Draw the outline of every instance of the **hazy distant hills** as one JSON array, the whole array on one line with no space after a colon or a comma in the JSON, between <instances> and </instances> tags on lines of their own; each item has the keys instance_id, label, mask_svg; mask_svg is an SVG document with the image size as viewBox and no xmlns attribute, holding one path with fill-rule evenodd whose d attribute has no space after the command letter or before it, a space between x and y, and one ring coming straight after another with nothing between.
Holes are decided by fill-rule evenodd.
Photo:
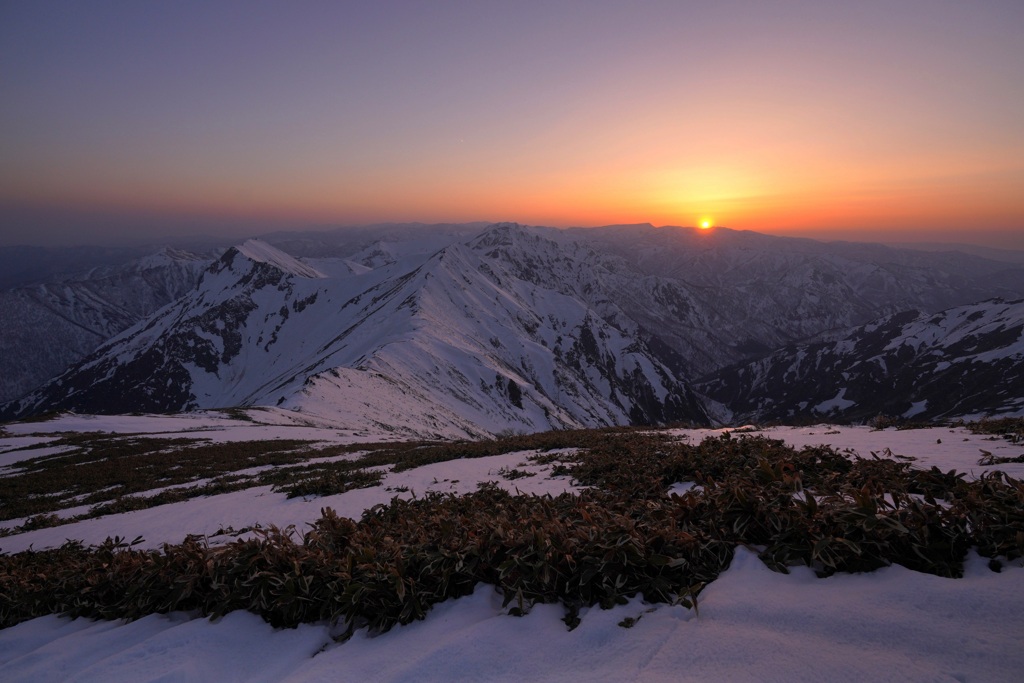
<instances>
[{"instance_id":1,"label":"hazy distant hills","mask_svg":"<svg viewBox=\"0 0 1024 683\"><path fill-rule=\"evenodd\" d=\"M1019 264L1024 264L1024 250L1008 248L1000 248L958 243L894 243L889 245L896 248L938 252L957 252L974 255L993 260Z\"/></svg>"},{"instance_id":2,"label":"hazy distant hills","mask_svg":"<svg viewBox=\"0 0 1024 683\"><path fill-rule=\"evenodd\" d=\"M833 354L829 363L783 371L755 363L779 363L801 341L844 330L911 310L929 314L990 299L1024 297L1024 267L960 253L931 253L852 243L825 243L720 229L708 232L642 225L566 230L500 224L489 226L394 226L327 233L281 234L239 245L211 264L196 260L204 272L179 298L106 342L69 371L3 409L6 417L69 409L84 412L168 411L235 406L281 406L318 420L373 431L429 436L460 436L627 423L708 422L708 412L794 420L813 413L851 420L888 411L925 416L1019 408L1012 382L992 401L983 390L948 402L917 394L908 355L887 356L884 374L905 377L891 386L907 395L884 401L857 400L858 410L847 410L834 384L869 354L879 355L881 340ZM1005 349L1002 363L1019 363L1018 341L1008 332L986 336L986 350ZM928 348L928 358L955 365L968 346L941 343ZM1003 329L1011 330L1020 306L1001 312ZM843 410L827 411L831 398Z\"/></svg>"}]
</instances>

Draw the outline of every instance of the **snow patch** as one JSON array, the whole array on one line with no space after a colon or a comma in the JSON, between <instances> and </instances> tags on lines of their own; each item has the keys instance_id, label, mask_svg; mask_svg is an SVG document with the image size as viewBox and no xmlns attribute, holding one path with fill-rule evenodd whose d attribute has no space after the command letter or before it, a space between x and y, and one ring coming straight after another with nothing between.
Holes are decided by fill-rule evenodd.
<instances>
[{"instance_id":1,"label":"snow patch","mask_svg":"<svg viewBox=\"0 0 1024 683\"><path fill-rule=\"evenodd\" d=\"M901 415L905 418L910 418L927 410L928 401L926 400L916 402L912 403L911 407Z\"/></svg>"},{"instance_id":2,"label":"snow patch","mask_svg":"<svg viewBox=\"0 0 1024 683\"><path fill-rule=\"evenodd\" d=\"M825 413L837 410L843 410L856 405L856 402L845 399L846 388L844 387L838 392L836 396L831 399L822 402L814 406L813 410L818 413Z\"/></svg>"},{"instance_id":3,"label":"snow patch","mask_svg":"<svg viewBox=\"0 0 1024 683\"><path fill-rule=\"evenodd\" d=\"M239 253L253 261L267 263L287 273L308 278L321 278L326 277L315 268L306 264L261 240L251 239L236 247Z\"/></svg>"}]
</instances>

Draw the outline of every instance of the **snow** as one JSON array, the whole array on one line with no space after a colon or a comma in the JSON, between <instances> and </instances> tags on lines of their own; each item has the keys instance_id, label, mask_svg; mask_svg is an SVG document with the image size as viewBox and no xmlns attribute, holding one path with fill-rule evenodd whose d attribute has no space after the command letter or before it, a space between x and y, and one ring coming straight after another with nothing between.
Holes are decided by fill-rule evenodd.
<instances>
[{"instance_id":1,"label":"snow","mask_svg":"<svg viewBox=\"0 0 1024 683\"><path fill-rule=\"evenodd\" d=\"M927 409L928 400L921 400L923 401L913 402L910 408L903 413L902 417L906 418L910 418L923 412Z\"/></svg>"},{"instance_id":2,"label":"snow","mask_svg":"<svg viewBox=\"0 0 1024 683\"><path fill-rule=\"evenodd\" d=\"M325 276L316 269L304 263L267 243L257 239L251 239L236 248L240 254L254 261L267 263L273 265L287 273L309 278L321 278Z\"/></svg>"},{"instance_id":3,"label":"snow","mask_svg":"<svg viewBox=\"0 0 1024 683\"><path fill-rule=\"evenodd\" d=\"M818 413L826 413L835 410L842 410L856 405L856 402L845 399L846 387L840 389L836 396L831 399L822 402L814 406L813 410Z\"/></svg>"},{"instance_id":4,"label":"snow","mask_svg":"<svg viewBox=\"0 0 1024 683\"><path fill-rule=\"evenodd\" d=\"M1012 443L1000 437L972 434L963 428L938 428L899 430L893 428L878 430L865 426L853 426L835 427L827 425L818 425L813 427L776 427L758 432L768 437L780 439L792 446L799 447L827 444L841 451L848 449L861 457L870 458L874 454L885 456L887 452L914 458L912 465L925 469L936 467L943 471L954 469L967 474L969 478L975 478L985 472L1000 470L1017 479L1024 479L1024 463L1011 463L981 467L977 462L985 450L997 457L1015 457L1024 453L1024 446Z\"/></svg>"},{"instance_id":5,"label":"snow","mask_svg":"<svg viewBox=\"0 0 1024 683\"><path fill-rule=\"evenodd\" d=\"M538 605L524 618L508 616L494 588L480 584L471 596L438 604L424 620L377 636L361 631L345 643L334 643L332 626L321 623L277 631L252 614L236 611L215 622L182 613L149 616L129 624L47 616L0 631L0 681L24 681L256 681L302 683L342 680L383 681L663 681L1016 681L1024 669L1024 562L1007 562L1001 574L988 570L986 559L970 554L963 579L945 579L894 566L869 573L818 578L807 568L796 568L788 575L771 572L750 550L740 547L729 569L699 595L698 611L637 600L610 610L587 609L577 630L567 631L560 606ZM220 525L293 524L301 531L326 505L351 518L394 495L420 495L429 490L464 494L489 479L512 491L541 494L574 490L570 479L550 477L550 467L529 462L529 451L484 458L455 460L388 475L380 486L328 497L290 500L261 487L0 538L4 551L57 544L69 537L95 542L110 534L146 537L145 548L180 539L186 532L213 533ZM1020 454L1022 446L951 427L900 431L818 425L742 431L781 439L794 446L828 444L866 457L902 455L915 458L913 466L966 470L971 478L994 468L1024 478L1024 463L982 468L976 463L982 449L997 456ZM308 426L251 424L209 413L187 417L108 417L64 416L53 422L10 426L0 445L10 455L41 440L28 434L86 425L90 430L208 436L233 440L247 434L321 434L320 442L345 442L351 434ZM671 430L690 444L730 430ZM506 481L499 472L510 467L537 473L533 476ZM682 481L670 490L684 493L692 484ZM231 539L225 535L210 538L211 544Z\"/></svg>"},{"instance_id":6,"label":"snow","mask_svg":"<svg viewBox=\"0 0 1024 683\"><path fill-rule=\"evenodd\" d=\"M784 575L769 571L750 550L739 548L730 568L700 595L699 614L680 606L646 605L637 600L607 611L590 609L576 630L567 631L557 606L538 605L524 618L503 615L500 596L489 586L479 586L471 596L437 605L426 619L373 638L362 631L343 644L334 644L328 625L308 625L277 631L253 615L236 611L214 623L180 613L150 616L129 624L43 617L0 632L0 677L9 682L61 680L112 683L120 681L255 681L301 683L338 680L446 682L455 681L694 681L996 681L1018 681L1024 659L1018 640L1024 629L1024 568L1011 567L998 574L988 571L982 558L972 557L964 579L944 579L893 566L868 574L817 578L807 569ZM618 625L626 618L639 619L630 629Z\"/></svg>"},{"instance_id":7,"label":"snow","mask_svg":"<svg viewBox=\"0 0 1024 683\"><path fill-rule=\"evenodd\" d=\"M886 346L886 350L894 350L905 344L913 346L918 351L931 348L934 353L941 353L941 349L970 341L984 339L986 335L1002 332L1005 328L1019 325L1024 316L1024 301L1008 302L987 301L968 305L955 307L934 315L923 315L910 323ZM964 358L986 363L1024 354L1024 331L1014 341L1002 343L996 348L973 355L965 355Z\"/></svg>"},{"instance_id":8,"label":"snow","mask_svg":"<svg viewBox=\"0 0 1024 683\"><path fill-rule=\"evenodd\" d=\"M970 480L986 472L1000 470L1017 479L1024 479L1024 463L1011 463L987 466L978 465L978 461L985 451L997 457L1014 457L1024 454L1024 445L1012 443L1000 437L973 434L968 430L957 427L941 427L900 430L893 428L880 430L865 426L840 426L821 424L807 427L780 426L761 429L750 426L738 428L684 430L669 430L673 434L691 443L698 443L708 436L716 436L724 432L756 434L780 440L796 448L811 446L828 445L837 450L866 458L876 454L880 457L903 456L913 458L910 462L916 467L926 469L937 467L944 472L953 469L966 474Z\"/></svg>"},{"instance_id":9,"label":"snow","mask_svg":"<svg viewBox=\"0 0 1024 683\"><path fill-rule=\"evenodd\" d=\"M218 532L229 530L273 525L283 529L293 525L300 533L329 506L340 515L359 520L364 510L398 497L407 499L430 492L464 494L475 491L479 482L492 481L513 493L544 495L578 491L568 478L548 478L551 466L536 466L525 460L530 453L509 453L490 457L440 462L405 471L387 473L379 486L352 490L342 494L318 497L288 499L285 493L273 492L270 486L255 487L214 496L206 496L146 509L85 520L69 525L45 528L0 538L0 550L7 553L19 552L30 548L41 549L59 546L71 537L89 544L96 544L113 534L132 539L141 536L146 540L135 547L156 549L166 542L179 542L184 531L211 536L211 544L234 541L236 537ZM500 472L513 468L538 474L509 481ZM1 526L14 526L23 520L5 520Z\"/></svg>"},{"instance_id":10,"label":"snow","mask_svg":"<svg viewBox=\"0 0 1024 683\"><path fill-rule=\"evenodd\" d=\"M694 482L678 482L669 487L667 494L668 496L677 495L681 496L690 491L695 490L700 490L700 487Z\"/></svg>"}]
</instances>

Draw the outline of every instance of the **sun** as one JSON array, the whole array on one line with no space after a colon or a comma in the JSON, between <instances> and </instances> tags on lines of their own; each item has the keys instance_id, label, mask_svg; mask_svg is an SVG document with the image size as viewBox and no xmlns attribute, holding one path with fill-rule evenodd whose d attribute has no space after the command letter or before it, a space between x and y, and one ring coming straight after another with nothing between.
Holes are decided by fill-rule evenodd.
<instances>
[{"instance_id":1,"label":"sun","mask_svg":"<svg viewBox=\"0 0 1024 683\"><path fill-rule=\"evenodd\" d=\"M700 230L709 230L714 226L714 222L711 218L705 217L700 220L699 224Z\"/></svg>"}]
</instances>

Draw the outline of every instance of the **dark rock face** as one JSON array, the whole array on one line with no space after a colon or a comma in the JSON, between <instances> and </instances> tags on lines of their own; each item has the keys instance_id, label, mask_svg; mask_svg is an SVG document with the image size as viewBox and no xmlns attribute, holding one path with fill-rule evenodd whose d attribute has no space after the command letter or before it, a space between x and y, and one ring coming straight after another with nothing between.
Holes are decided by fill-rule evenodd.
<instances>
[{"instance_id":1,"label":"dark rock face","mask_svg":"<svg viewBox=\"0 0 1024 683\"><path fill-rule=\"evenodd\" d=\"M0 292L0 367L0 403L20 397L62 372L94 351L107 340L194 289L202 272L209 264L212 257L171 249L165 249L160 252L115 266L96 267L86 272L30 286Z\"/></svg>"},{"instance_id":2,"label":"dark rock face","mask_svg":"<svg viewBox=\"0 0 1024 683\"><path fill-rule=\"evenodd\" d=\"M789 346L755 362L726 368L699 382L699 391L730 408L741 419L768 421L811 421L825 419L846 422L864 421L878 415L925 420L967 415L1019 411L1024 405L1024 301L1007 302L997 299L947 310L936 314L902 313L853 329L839 339L805 345Z\"/></svg>"},{"instance_id":3,"label":"dark rock face","mask_svg":"<svg viewBox=\"0 0 1024 683\"><path fill-rule=\"evenodd\" d=\"M102 345L70 370L23 399L3 406L0 416L7 419L53 410L108 414L127 412L175 412L197 407L196 396L191 392L192 378L186 367L195 365L213 373L238 354L242 347L241 330L246 317L255 307L245 283L256 281L280 284L283 273L266 268L266 264L255 264L239 278L235 295L208 306L195 306L191 311L187 303L160 311L142 324ZM211 265L199 279L200 288L205 277L221 274L231 267L238 250L231 249Z\"/></svg>"}]
</instances>

